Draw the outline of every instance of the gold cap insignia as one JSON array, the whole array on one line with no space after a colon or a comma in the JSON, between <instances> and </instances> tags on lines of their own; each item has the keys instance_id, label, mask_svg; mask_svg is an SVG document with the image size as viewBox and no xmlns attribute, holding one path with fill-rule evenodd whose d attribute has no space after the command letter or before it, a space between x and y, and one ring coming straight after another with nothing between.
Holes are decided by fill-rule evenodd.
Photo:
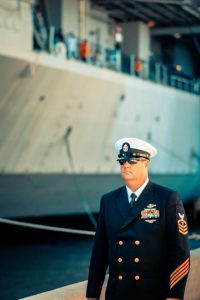
<instances>
[{"instance_id":1,"label":"gold cap insignia","mask_svg":"<svg viewBox=\"0 0 200 300\"><path fill-rule=\"evenodd\" d=\"M128 144L126 142L123 146L123 148L122 148L124 152L127 152L129 148Z\"/></svg>"}]
</instances>

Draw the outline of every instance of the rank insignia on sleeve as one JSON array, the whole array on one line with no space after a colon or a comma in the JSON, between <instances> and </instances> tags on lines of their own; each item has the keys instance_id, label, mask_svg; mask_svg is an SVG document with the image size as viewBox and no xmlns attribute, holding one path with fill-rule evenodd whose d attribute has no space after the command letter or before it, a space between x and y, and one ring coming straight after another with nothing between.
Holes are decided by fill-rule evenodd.
<instances>
[{"instance_id":1,"label":"rank insignia on sleeve","mask_svg":"<svg viewBox=\"0 0 200 300\"><path fill-rule=\"evenodd\" d=\"M179 234L180 232L183 236L184 235L188 234L188 230L187 223L184 219L184 214L182 214L178 213L179 218L178 222L178 226Z\"/></svg>"}]
</instances>

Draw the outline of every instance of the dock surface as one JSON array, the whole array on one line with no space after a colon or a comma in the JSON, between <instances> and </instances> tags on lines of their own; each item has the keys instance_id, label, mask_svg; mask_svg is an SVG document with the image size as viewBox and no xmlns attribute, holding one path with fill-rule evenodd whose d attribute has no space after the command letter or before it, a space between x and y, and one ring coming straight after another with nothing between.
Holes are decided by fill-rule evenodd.
<instances>
[{"instance_id":1,"label":"dock surface","mask_svg":"<svg viewBox=\"0 0 200 300\"><path fill-rule=\"evenodd\" d=\"M56 289L36 295L29 297L21 299L19 300L85 300L85 294L87 282L87 280L81 282ZM190 273L188 278L184 300L199 300L200 298L200 286L199 282L200 274L200 247L199 249L193 250L191 252L191 266ZM106 278L102 291L101 295L100 300L105 300L105 290L107 278Z\"/></svg>"}]
</instances>

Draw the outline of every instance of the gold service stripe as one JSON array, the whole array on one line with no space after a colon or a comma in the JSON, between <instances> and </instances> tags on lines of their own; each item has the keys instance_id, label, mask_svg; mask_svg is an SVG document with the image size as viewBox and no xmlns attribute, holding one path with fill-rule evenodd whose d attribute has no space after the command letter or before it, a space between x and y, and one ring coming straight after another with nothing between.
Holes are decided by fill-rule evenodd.
<instances>
[{"instance_id":1,"label":"gold service stripe","mask_svg":"<svg viewBox=\"0 0 200 300\"><path fill-rule=\"evenodd\" d=\"M179 270L170 278L170 282L174 281L174 279L176 279L179 275L179 274L185 270L187 268L189 268L189 263L183 267Z\"/></svg>"},{"instance_id":2,"label":"gold service stripe","mask_svg":"<svg viewBox=\"0 0 200 300\"><path fill-rule=\"evenodd\" d=\"M179 276L179 277L174 283L170 285L170 289L172 289L172 287L176 284L185 276L189 273L189 267L183 274Z\"/></svg>"},{"instance_id":3,"label":"gold service stripe","mask_svg":"<svg viewBox=\"0 0 200 300\"><path fill-rule=\"evenodd\" d=\"M189 265L186 265L183 269L179 270L179 272L170 280L170 284L171 284L175 281L176 281L177 278L184 272L186 272L184 271L188 269L189 271Z\"/></svg>"},{"instance_id":4,"label":"gold service stripe","mask_svg":"<svg viewBox=\"0 0 200 300\"><path fill-rule=\"evenodd\" d=\"M171 273L170 277L174 277L172 276L180 269L184 266L189 262L189 258L187 258L180 266Z\"/></svg>"}]
</instances>

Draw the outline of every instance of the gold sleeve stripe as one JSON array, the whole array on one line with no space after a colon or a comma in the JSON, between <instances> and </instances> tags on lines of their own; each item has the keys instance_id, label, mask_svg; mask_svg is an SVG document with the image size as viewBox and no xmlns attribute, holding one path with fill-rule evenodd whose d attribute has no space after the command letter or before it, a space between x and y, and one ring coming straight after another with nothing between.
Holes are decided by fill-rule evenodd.
<instances>
[{"instance_id":1,"label":"gold sleeve stripe","mask_svg":"<svg viewBox=\"0 0 200 300\"><path fill-rule=\"evenodd\" d=\"M181 274L180 275L175 282L172 282L174 283L170 285L170 289L172 289L174 285L175 285L184 277L189 273L189 267L185 270L186 271Z\"/></svg>"},{"instance_id":2,"label":"gold sleeve stripe","mask_svg":"<svg viewBox=\"0 0 200 300\"><path fill-rule=\"evenodd\" d=\"M172 276L170 276L170 281L173 281L175 277L178 277L176 276L186 268L189 267L189 262L180 269Z\"/></svg>"},{"instance_id":3,"label":"gold sleeve stripe","mask_svg":"<svg viewBox=\"0 0 200 300\"><path fill-rule=\"evenodd\" d=\"M170 275L170 289L176 284L185 276L189 273L189 258L188 258Z\"/></svg>"},{"instance_id":4,"label":"gold sleeve stripe","mask_svg":"<svg viewBox=\"0 0 200 300\"><path fill-rule=\"evenodd\" d=\"M174 270L170 276L171 279L177 272L178 271L183 268L186 264L189 264L189 258L187 258L178 268Z\"/></svg>"},{"instance_id":5,"label":"gold sleeve stripe","mask_svg":"<svg viewBox=\"0 0 200 300\"><path fill-rule=\"evenodd\" d=\"M170 284L173 284L177 279L178 278L186 271L189 270L189 265L186 265L183 269L179 270L179 272L170 280Z\"/></svg>"},{"instance_id":6,"label":"gold sleeve stripe","mask_svg":"<svg viewBox=\"0 0 200 300\"><path fill-rule=\"evenodd\" d=\"M180 266L182 267L178 269L174 272L176 273L171 274L170 278L171 282L181 271L182 273L182 270L186 269L184 268L189 266L189 261L188 261L183 265Z\"/></svg>"}]
</instances>

